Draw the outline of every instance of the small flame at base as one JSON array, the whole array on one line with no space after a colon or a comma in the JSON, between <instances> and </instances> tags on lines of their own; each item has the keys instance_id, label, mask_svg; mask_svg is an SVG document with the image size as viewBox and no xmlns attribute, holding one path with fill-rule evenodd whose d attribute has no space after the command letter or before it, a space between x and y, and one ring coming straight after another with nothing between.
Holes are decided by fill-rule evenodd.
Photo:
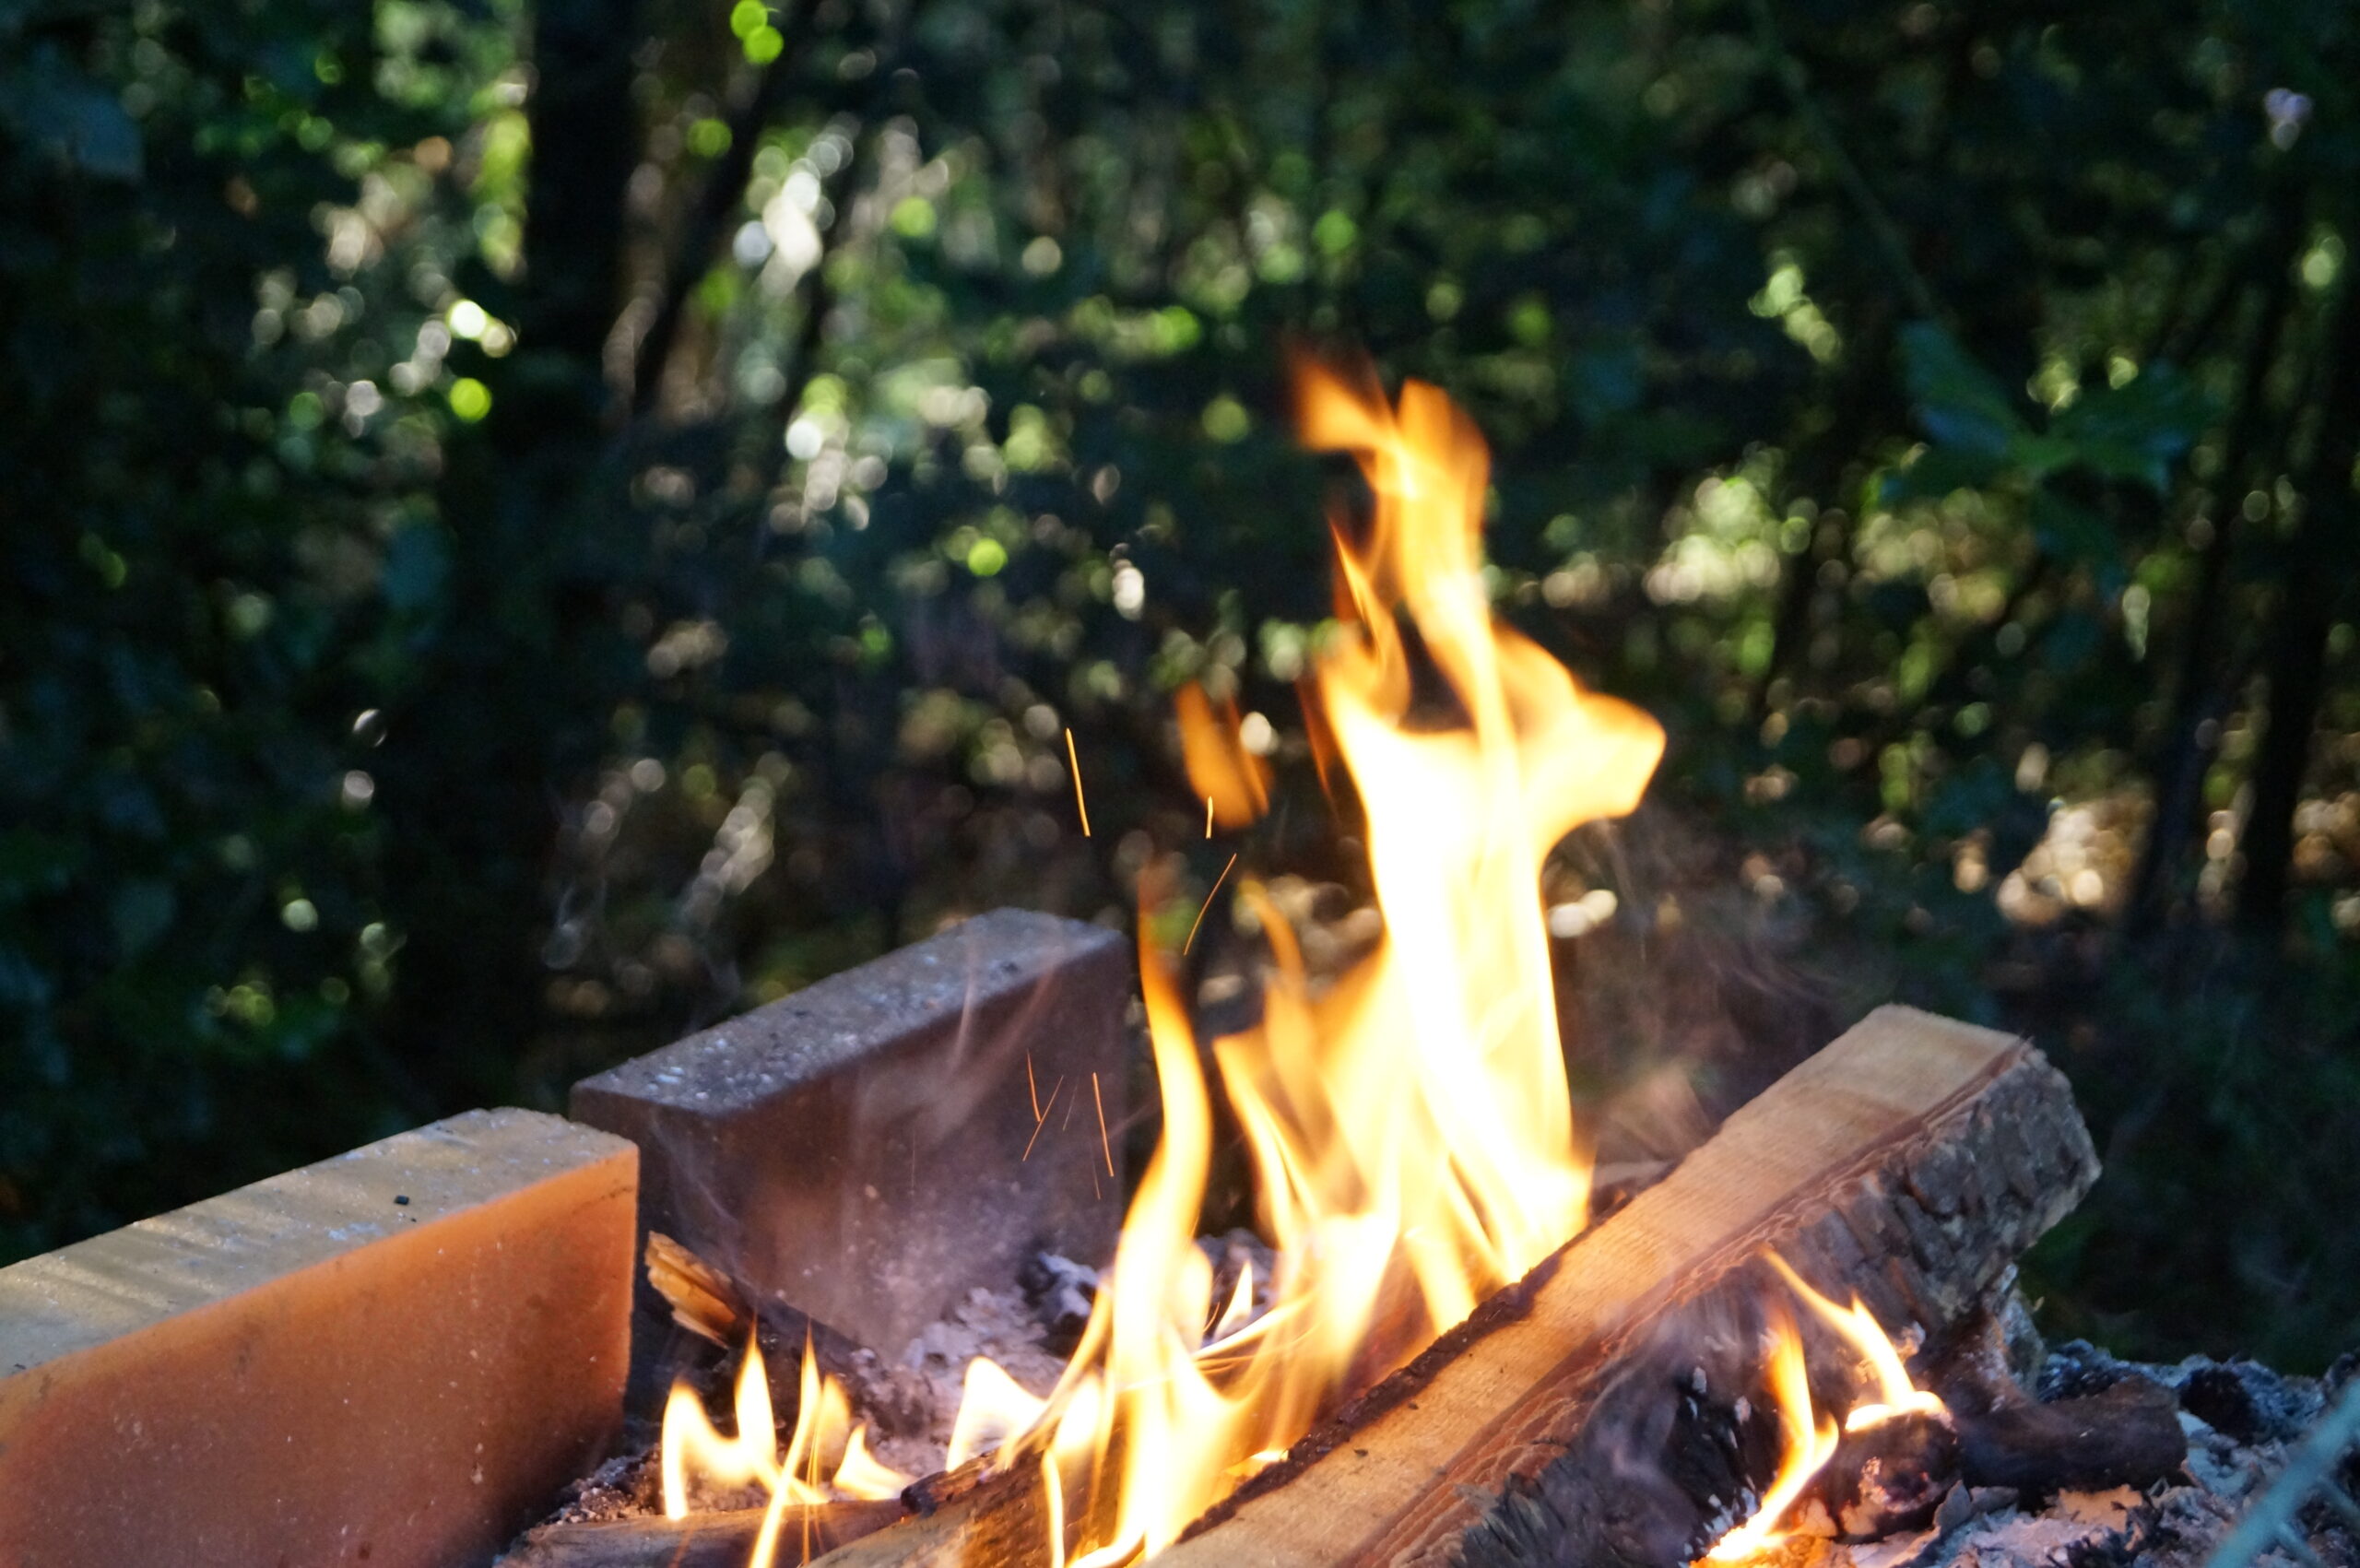
<instances>
[{"instance_id":1,"label":"small flame at base","mask_svg":"<svg viewBox=\"0 0 2360 1568\"><path fill-rule=\"evenodd\" d=\"M1723 1537L1697 1562L1740 1562L1765 1553L1792 1533L1776 1527L1780 1519L1834 1456L1840 1439L1836 1423L1813 1414L1801 1336L1783 1308L1773 1308L1769 1375L1780 1419L1783 1452L1778 1473L1752 1516ZM1768 1261L1797 1295L1858 1352L1877 1384L1878 1398L1853 1407L1845 1416L1841 1431L1857 1433L1912 1413L1948 1419L1947 1408L1938 1395L1918 1387L1909 1377L1900 1351L1856 1294L1849 1309L1842 1308L1812 1288L1776 1253L1764 1253Z\"/></svg>"},{"instance_id":2,"label":"small flame at base","mask_svg":"<svg viewBox=\"0 0 2360 1568\"><path fill-rule=\"evenodd\" d=\"M1858 1432L1907 1414L1947 1415L1946 1406L1937 1394L1916 1387L1904 1367L1899 1351L1856 1294L1849 1309L1840 1308L1811 1287L1774 1252L1767 1259L1808 1306L1854 1346L1870 1367L1880 1386L1880 1400L1854 1407L1845 1417L1845 1431Z\"/></svg>"},{"instance_id":3,"label":"small flame at base","mask_svg":"<svg viewBox=\"0 0 2360 1568\"><path fill-rule=\"evenodd\" d=\"M674 1384L662 1424L660 1469L665 1515L675 1520L690 1516L691 1482L724 1490L759 1483L770 1491L769 1506L747 1568L773 1568L790 1510L838 1499L878 1500L894 1497L911 1480L878 1460L867 1449L866 1427L852 1422L850 1400L837 1379L821 1375L808 1340L804 1348L796 1422L784 1451L780 1452L764 1362L750 1336L733 1391L737 1433L725 1437L714 1427L697 1394L684 1383Z\"/></svg>"},{"instance_id":4,"label":"small flame at base","mask_svg":"<svg viewBox=\"0 0 2360 1568\"><path fill-rule=\"evenodd\" d=\"M1835 1422L1814 1415L1801 1339L1791 1317L1782 1310L1774 1314L1771 1328L1770 1384L1778 1409L1783 1446L1779 1471L1753 1515L1709 1549L1703 1562L1742 1562L1769 1550L1789 1534L1776 1527L1810 1481L1832 1459L1841 1437Z\"/></svg>"}]
</instances>

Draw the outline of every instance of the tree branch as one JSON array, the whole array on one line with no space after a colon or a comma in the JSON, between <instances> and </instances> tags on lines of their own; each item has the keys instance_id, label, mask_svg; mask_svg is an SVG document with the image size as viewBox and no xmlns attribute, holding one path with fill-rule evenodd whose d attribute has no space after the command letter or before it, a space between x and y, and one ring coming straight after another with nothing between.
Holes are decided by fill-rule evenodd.
<instances>
[{"instance_id":1,"label":"tree branch","mask_svg":"<svg viewBox=\"0 0 2360 1568\"><path fill-rule=\"evenodd\" d=\"M2274 935L2283 927L2295 838L2293 819L2299 804L2326 675L2327 638L2349 582L2354 534L2360 534L2360 498L2355 498L2352 472L2360 456L2360 280L2347 280L2323 358L2329 371L2319 428L2302 489L2304 506L2282 575L2285 595L2269 665L2268 717L2252 778L2252 807L2245 835L2246 865L2238 893L2239 922L2259 935Z\"/></svg>"},{"instance_id":2,"label":"tree branch","mask_svg":"<svg viewBox=\"0 0 2360 1568\"><path fill-rule=\"evenodd\" d=\"M1840 183L1858 211L1912 311L1927 321L1945 322L1935 297L1910 255L1905 237L1811 95L1805 68L1784 42L1767 0L1752 0L1751 7L1760 44L1769 59L1775 75L1805 128L1833 167Z\"/></svg>"},{"instance_id":3,"label":"tree branch","mask_svg":"<svg viewBox=\"0 0 2360 1568\"><path fill-rule=\"evenodd\" d=\"M2213 533L2201 552L2175 690L2173 718L2156 775L2156 805L2125 907L2124 934L2140 937L2161 925L2173 900L2178 862L2195 820L2212 748L2203 743L2203 725L2224 707L2226 685L2218 673L2225 628L2224 609L2239 513L2233 496L2249 470L2268 410L2267 380L2279 360L2294 308L2293 249L2301 242L2301 203L2291 196L2279 203L2270 239L2248 267L2262 289L2261 304L2240 372L2238 402L2226 434L2221 473L2232 504L2214 506Z\"/></svg>"},{"instance_id":4,"label":"tree branch","mask_svg":"<svg viewBox=\"0 0 2360 1568\"><path fill-rule=\"evenodd\" d=\"M822 239L820 253L806 276L804 313L796 333L783 391L777 406L791 421L815 373L825 321L833 304L833 289L827 277L828 268L852 228L851 207L858 173L865 165L861 127L855 125L845 159L823 185L823 195L837 214ZM773 441L765 467L765 478L775 475L781 445Z\"/></svg>"},{"instance_id":5,"label":"tree branch","mask_svg":"<svg viewBox=\"0 0 2360 1568\"><path fill-rule=\"evenodd\" d=\"M789 0L778 24L787 44L741 91L727 118L731 137L728 147L712 165L667 262L659 303L634 357L630 409L634 420L653 410L690 293L709 267L747 190L761 131L769 123L812 41L811 0Z\"/></svg>"}]
</instances>

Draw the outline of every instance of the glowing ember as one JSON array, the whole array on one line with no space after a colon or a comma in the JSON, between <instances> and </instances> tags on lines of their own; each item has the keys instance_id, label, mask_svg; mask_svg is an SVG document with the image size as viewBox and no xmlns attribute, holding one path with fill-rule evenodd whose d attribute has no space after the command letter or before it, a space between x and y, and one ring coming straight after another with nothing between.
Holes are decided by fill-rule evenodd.
<instances>
[{"instance_id":1,"label":"glowing ember","mask_svg":"<svg viewBox=\"0 0 2360 1568\"><path fill-rule=\"evenodd\" d=\"M1254 1165L1263 1230L1280 1254L1269 1311L1254 1319L1249 1279L1215 1313L1213 1269L1195 1242L1210 1152L1212 1108L1186 1009L1142 919L1141 979L1163 1104L1162 1139L1139 1185L1109 1275L1062 1381L1039 1408L986 1362L971 1367L952 1462L1003 1437L997 1464L1040 1464L1059 1568L1102 1568L1166 1546L1206 1507L1278 1456L1345 1393L1398 1365L1567 1241L1586 1221L1589 1161L1572 1116L1540 896L1542 858L1570 829L1634 807L1663 749L1660 727L1628 704L1583 691L1561 665L1493 618L1479 548L1489 459L1479 434L1436 388L1410 383L1395 410L1377 394L1315 371L1301 384L1307 443L1356 455L1376 499L1365 543L1337 528L1341 636L1317 661L1308 691L1325 779L1346 767L1364 810L1384 944L1328 992L1313 995L1291 929L1253 879L1241 881L1278 963L1259 1027L1212 1047ZM1199 692L1180 702L1192 784L1224 825L1240 825L1263 808L1264 775L1223 713ZM1410 620L1454 709L1411 714L1411 663L1399 616Z\"/></svg>"},{"instance_id":2,"label":"glowing ember","mask_svg":"<svg viewBox=\"0 0 2360 1568\"><path fill-rule=\"evenodd\" d=\"M1736 1563L1762 1554L1787 1537L1776 1526L1808 1483L1833 1457L1840 1437L1835 1421L1814 1417L1802 1345L1792 1319L1782 1311L1774 1315L1771 1331L1770 1382L1781 1422L1782 1456L1778 1472L1753 1515L1709 1549L1705 1561Z\"/></svg>"},{"instance_id":3,"label":"glowing ember","mask_svg":"<svg viewBox=\"0 0 2360 1568\"><path fill-rule=\"evenodd\" d=\"M769 1503L748 1568L772 1568L791 1510L840 1498L881 1499L897 1495L910 1479L880 1463L867 1449L865 1428L853 1424L848 1397L836 1379L821 1376L808 1341L802 1358L796 1420L784 1453L780 1453L763 1360L750 1338L735 1387L736 1434L725 1437L712 1425L697 1395L683 1384L676 1384L667 1401L661 1434L661 1476L666 1516L677 1520L690 1514L691 1482L723 1490L758 1484L769 1491Z\"/></svg>"}]
</instances>

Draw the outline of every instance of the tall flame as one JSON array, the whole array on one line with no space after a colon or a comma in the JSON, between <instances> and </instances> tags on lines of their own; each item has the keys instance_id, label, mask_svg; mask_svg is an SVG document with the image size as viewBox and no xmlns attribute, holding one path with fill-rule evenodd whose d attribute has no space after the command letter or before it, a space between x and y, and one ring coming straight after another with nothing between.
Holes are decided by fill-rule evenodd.
<instances>
[{"instance_id":1,"label":"tall flame","mask_svg":"<svg viewBox=\"0 0 2360 1568\"><path fill-rule=\"evenodd\" d=\"M1348 625L1308 681L1309 720L1350 772L1364 810L1384 943L1332 988L1314 994L1292 930L1254 882L1244 884L1277 961L1259 1026L1212 1046L1253 1162L1264 1232L1280 1254L1268 1312L1251 1318L1249 1284L1216 1311L1213 1270L1195 1241L1210 1156L1212 1104L1184 1004L1142 918L1141 982L1163 1102L1163 1134L1129 1210L1112 1270L1062 1380L1022 1438L1000 1447L998 1464L1040 1463L1057 1534L1051 1556L1069 1568L1102 1568L1166 1546L1205 1508L1281 1452L1351 1389L1391 1369L1567 1241L1586 1222L1589 1160L1574 1124L1539 890L1543 856L1574 826L1634 808L1663 749L1661 728L1633 706L1583 690L1564 668L1493 617L1479 549L1489 460L1479 433L1436 388L1411 382L1395 409L1376 392L1313 370L1300 383L1306 443L1355 455L1376 502L1364 540L1336 528L1339 599ZM970 1374L984 1409L962 1431L1005 1428L1013 1401L989 1374ZM1405 615L1448 701L1414 701ZM1187 707L1194 768L1230 753L1210 744L1202 698Z\"/></svg>"},{"instance_id":2,"label":"tall flame","mask_svg":"<svg viewBox=\"0 0 2360 1568\"><path fill-rule=\"evenodd\" d=\"M1209 829L1215 821L1227 828L1244 827L1260 816L1267 807L1269 769L1266 762L1247 750L1240 737L1240 724L1233 698L1223 697L1217 704L1201 684L1191 682L1180 688L1174 700L1183 743L1184 763L1194 792L1207 802Z\"/></svg>"}]
</instances>

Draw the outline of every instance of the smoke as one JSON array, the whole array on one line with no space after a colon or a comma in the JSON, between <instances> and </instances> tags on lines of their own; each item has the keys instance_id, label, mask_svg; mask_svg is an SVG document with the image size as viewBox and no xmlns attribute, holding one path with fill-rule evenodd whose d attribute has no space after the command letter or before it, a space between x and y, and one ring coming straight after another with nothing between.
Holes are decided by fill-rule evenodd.
<instances>
[{"instance_id":1,"label":"smoke","mask_svg":"<svg viewBox=\"0 0 2360 1568\"><path fill-rule=\"evenodd\" d=\"M1842 1031L1838 987L1804 955L1809 926L1795 900L1766 897L1742 872L1739 852L1711 829L1652 799L1631 817L1578 830L1552 856L1545 892L1552 911L1607 907L1598 893L1611 895L1611 913L1601 918L1552 919L1562 1028L1575 1094L1595 1138L1600 1168L1647 1166L1677 1158L1707 1138L1729 1114Z\"/></svg>"}]
</instances>

